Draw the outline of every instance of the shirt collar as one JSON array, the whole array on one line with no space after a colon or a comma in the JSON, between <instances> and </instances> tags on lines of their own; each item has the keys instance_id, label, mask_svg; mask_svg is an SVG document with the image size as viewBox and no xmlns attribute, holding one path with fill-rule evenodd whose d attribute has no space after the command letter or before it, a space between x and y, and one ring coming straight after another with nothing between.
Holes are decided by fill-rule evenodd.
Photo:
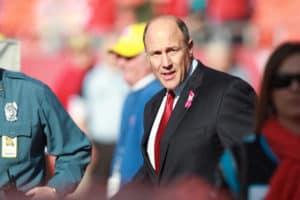
<instances>
[{"instance_id":1,"label":"shirt collar","mask_svg":"<svg viewBox=\"0 0 300 200\"><path fill-rule=\"evenodd\" d=\"M150 74L140 80L131 87L131 91L135 91L139 90L143 88L155 79L155 76L152 74Z\"/></svg>"},{"instance_id":2,"label":"shirt collar","mask_svg":"<svg viewBox=\"0 0 300 200\"><path fill-rule=\"evenodd\" d=\"M184 80L173 92L174 92L176 96L180 96L181 93L183 89L186 85L189 79L197 67L198 63L196 59L193 59L192 63L187 76Z\"/></svg>"}]
</instances>

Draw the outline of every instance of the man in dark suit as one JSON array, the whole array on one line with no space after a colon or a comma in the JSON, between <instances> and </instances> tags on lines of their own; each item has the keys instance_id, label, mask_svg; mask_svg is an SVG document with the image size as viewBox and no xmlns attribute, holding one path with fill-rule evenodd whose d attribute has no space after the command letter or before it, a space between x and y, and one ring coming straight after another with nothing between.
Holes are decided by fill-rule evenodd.
<instances>
[{"instance_id":1,"label":"man in dark suit","mask_svg":"<svg viewBox=\"0 0 300 200\"><path fill-rule=\"evenodd\" d=\"M164 88L147 103L144 114L144 133L142 145L144 164L135 177L135 180L158 185L169 183L188 176L199 177L214 185L218 180L218 162L224 148L240 141L243 135L252 132L255 92L247 83L238 78L209 68L193 57L193 42L189 35L188 29L183 21L174 16L161 16L151 20L147 25L144 34L144 43L146 52L154 73L164 87ZM170 119L164 119L167 123L161 132L160 124L165 112L165 104L169 104L169 96L173 95L172 109ZM159 131L162 136L160 140L156 139Z\"/></svg>"}]
</instances>

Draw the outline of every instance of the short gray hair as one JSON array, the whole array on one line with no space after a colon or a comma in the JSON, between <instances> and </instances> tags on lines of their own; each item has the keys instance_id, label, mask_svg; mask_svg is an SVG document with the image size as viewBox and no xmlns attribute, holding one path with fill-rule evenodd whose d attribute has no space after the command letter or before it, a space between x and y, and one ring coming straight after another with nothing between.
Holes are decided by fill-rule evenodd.
<instances>
[{"instance_id":1,"label":"short gray hair","mask_svg":"<svg viewBox=\"0 0 300 200\"><path fill-rule=\"evenodd\" d=\"M143 37L144 46L146 47L145 40L146 35L148 30L148 28L152 22L159 18L170 18L175 20L175 22L182 33L183 35L185 44L187 44L187 46L190 40L190 34L187 26L184 21L179 18L175 16L171 16L165 15L167 16L160 16L151 20L148 22L147 23L144 30Z\"/></svg>"}]
</instances>

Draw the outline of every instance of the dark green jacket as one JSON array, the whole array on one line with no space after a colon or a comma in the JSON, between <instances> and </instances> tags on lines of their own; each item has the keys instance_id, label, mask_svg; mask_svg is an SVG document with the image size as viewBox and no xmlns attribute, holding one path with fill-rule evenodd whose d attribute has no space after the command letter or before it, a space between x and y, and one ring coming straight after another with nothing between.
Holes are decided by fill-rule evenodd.
<instances>
[{"instance_id":1,"label":"dark green jacket","mask_svg":"<svg viewBox=\"0 0 300 200\"><path fill-rule=\"evenodd\" d=\"M12 183L16 185L17 190L24 192L36 186L47 185L56 188L57 191L63 194L71 192L75 189L82 177L87 165L90 161L91 146L89 141L82 131L78 128L64 109L56 97L46 85L21 73L13 72L0 69L0 169L0 189L1 189ZM11 138L17 138L17 154L16 158L9 158L3 157L3 139L6 135ZM49 154L51 154L57 157L55 175L47 182L45 182L45 148ZM7 116L9 104L14 110L11 117Z\"/></svg>"}]
</instances>

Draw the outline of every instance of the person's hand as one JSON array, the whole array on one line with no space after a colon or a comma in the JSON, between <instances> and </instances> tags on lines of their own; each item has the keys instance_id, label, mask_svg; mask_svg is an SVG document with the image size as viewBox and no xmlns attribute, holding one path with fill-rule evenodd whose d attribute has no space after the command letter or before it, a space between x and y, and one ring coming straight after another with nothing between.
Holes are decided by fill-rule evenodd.
<instances>
[{"instance_id":1,"label":"person's hand","mask_svg":"<svg viewBox=\"0 0 300 200\"><path fill-rule=\"evenodd\" d=\"M25 195L31 198L31 200L57 200L58 198L56 191L54 188L46 186L42 186L44 187L36 187L26 192Z\"/></svg>"}]
</instances>

